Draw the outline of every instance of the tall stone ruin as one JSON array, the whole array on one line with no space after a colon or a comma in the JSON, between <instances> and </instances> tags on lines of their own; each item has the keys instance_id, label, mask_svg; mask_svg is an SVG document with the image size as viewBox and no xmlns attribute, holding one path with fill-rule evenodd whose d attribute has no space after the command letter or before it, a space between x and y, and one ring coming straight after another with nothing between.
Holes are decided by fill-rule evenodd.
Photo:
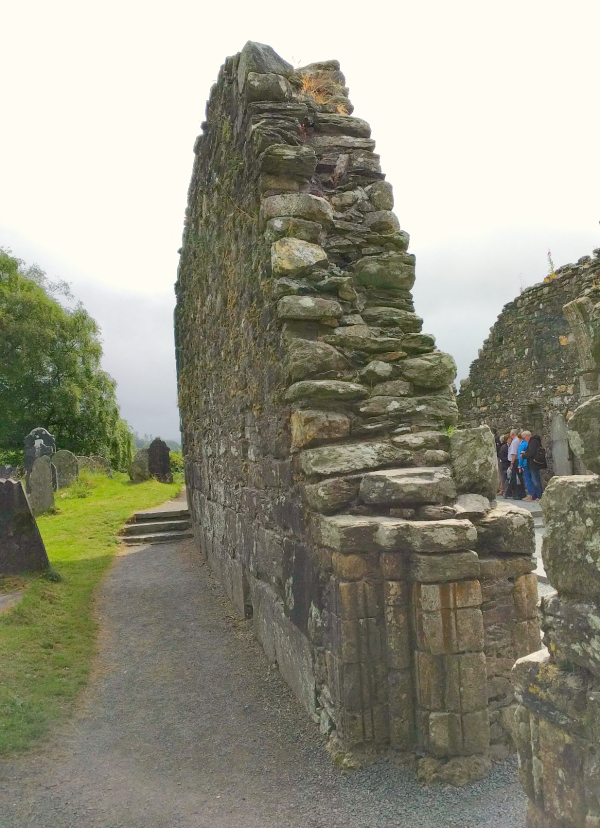
<instances>
[{"instance_id":1,"label":"tall stone ruin","mask_svg":"<svg viewBox=\"0 0 600 828\"><path fill-rule=\"evenodd\" d=\"M211 92L201 136L197 139L176 291L176 353L188 498L197 541L241 616L252 617L257 637L307 711L344 751L386 748L425 756L420 769L427 778L461 783L487 773L491 755L508 749L507 712L514 702L508 674L515 658L539 648L531 515L521 510L494 506L497 472L494 441L488 428L449 432L459 419L453 388L455 364L422 329L411 295L416 262L393 211L392 187L384 180L368 123L354 116L337 60L295 69L264 45L248 42L240 54L227 59Z\"/></svg>"}]
</instances>

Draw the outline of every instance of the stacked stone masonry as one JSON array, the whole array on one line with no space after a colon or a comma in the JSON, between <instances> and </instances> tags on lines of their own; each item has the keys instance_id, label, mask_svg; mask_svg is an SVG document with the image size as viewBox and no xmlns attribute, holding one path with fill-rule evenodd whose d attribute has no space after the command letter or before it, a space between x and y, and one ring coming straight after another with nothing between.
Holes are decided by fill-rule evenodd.
<instances>
[{"instance_id":1,"label":"stacked stone masonry","mask_svg":"<svg viewBox=\"0 0 600 828\"><path fill-rule=\"evenodd\" d=\"M461 422L467 425L487 424L499 435L513 427L526 428L541 435L546 448L549 468L545 475L580 473L585 471L577 457L568 448L566 423L578 405L598 390L593 377L592 357L582 345L582 332L585 322L575 302L597 293L596 283L600 280L600 250L595 250L592 256L584 256L576 263L558 268L555 279L529 287L516 299L505 306L471 366L468 379L462 382L458 400Z\"/></svg>"},{"instance_id":2,"label":"stacked stone masonry","mask_svg":"<svg viewBox=\"0 0 600 828\"><path fill-rule=\"evenodd\" d=\"M546 572L557 593L542 599L541 620L546 648L519 660L512 671L518 702L515 733L518 748L521 779L528 797L527 828L600 828L600 477L600 396L594 394L576 409L569 423L569 443L592 474L556 477L550 483L542 499L546 529L542 550ZM596 388L600 362L600 305L598 292L592 291L574 302L579 304L569 315L581 351L588 351L590 359L586 367L586 384Z\"/></svg>"},{"instance_id":3,"label":"stacked stone masonry","mask_svg":"<svg viewBox=\"0 0 600 828\"><path fill-rule=\"evenodd\" d=\"M416 265L394 212L392 188L383 177L368 124L354 116L339 64L332 60L295 70L265 45L248 42L240 54L227 59L212 90L202 134L197 140L177 285L176 340L179 392L188 498L197 541L240 615L250 617L266 653L323 731L346 749L391 748L428 756L430 776L451 781L479 777L489 769L489 756L508 749L507 711L514 702L508 676L514 659L539 648L532 516L519 509L496 506L497 468L493 438L488 427L452 431L459 417L453 387L455 364L422 329L411 298Z\"/></svg>"}]
</instances>

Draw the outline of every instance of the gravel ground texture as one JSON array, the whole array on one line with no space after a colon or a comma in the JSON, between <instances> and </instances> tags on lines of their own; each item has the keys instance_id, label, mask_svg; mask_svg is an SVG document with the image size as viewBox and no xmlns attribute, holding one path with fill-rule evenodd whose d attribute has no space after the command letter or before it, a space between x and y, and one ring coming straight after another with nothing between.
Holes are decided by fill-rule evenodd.
<instances>
[{"instance_id":1,"label":"gravel ground texture","mask_svg":"<svg viewBox=\"0 0 600 828\"><path fill-rule=\"evenodd\" d=\"M488 779L459 790L444 786L421 789L411 772L396 766L389 758L347 773L333 766L317 728L292 696L275 669L270 668L247 622L240 622L190 540L128 549L118 557L99 595L100 653L93 677L75 716L38 749L0 760L0 828L517 828L524 825L525 799L520 787L514 757L497 765Z\"/></svg>"}]
</instances>

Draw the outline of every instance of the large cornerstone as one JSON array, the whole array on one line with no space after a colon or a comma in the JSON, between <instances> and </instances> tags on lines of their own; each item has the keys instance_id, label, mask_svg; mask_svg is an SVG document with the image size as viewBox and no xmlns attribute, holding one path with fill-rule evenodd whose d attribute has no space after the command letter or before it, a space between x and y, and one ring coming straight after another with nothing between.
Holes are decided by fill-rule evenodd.
<instances>
[{"instance_id":1,"label":"large cornerstone","mask_svg":"<svg viewBox=\"0 0 600 828\"><path fill-rule=\"evenodd\" d=\"M420 773L425 780L461 783L483 776L508 749L513 696L509 676L514 659L539 649L532 517L520 508L496 506L497 468L493 437L487 426L457 431L454 359L438 350L413 307L414 256L407 252L409 238L393 212L393 190L382 173L368 123L354 116L338 62L329 61L295 69L264 45L251 42L223 65L210 96L202 133L197 140L177 286L176 339L179 392L188 496L197 542L240 615L249 618L266 653L339 754L346 756L387 748L421 756Z\"/></svg>"}]
</instances>

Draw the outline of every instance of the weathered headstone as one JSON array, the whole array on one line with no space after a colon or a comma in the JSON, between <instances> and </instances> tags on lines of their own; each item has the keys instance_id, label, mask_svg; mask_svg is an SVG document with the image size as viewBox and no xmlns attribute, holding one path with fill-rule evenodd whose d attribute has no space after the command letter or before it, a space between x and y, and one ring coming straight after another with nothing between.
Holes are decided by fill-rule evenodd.
<instances>
[{"instance_id":1,"label":"weathered headstone","mask_svg":"<svg viewBox=\"0 0 600 828\"><path fill-rule=\"evenodd\" d=\"M52 455L56 450L56 442L54 436L49 433L45 428L39 427L34 429L25 437L24 444L24 448L27 492L29 492L29 477L35 461L38 457Z\"/></svg>"},{"instance_id":2,"label":"weathered headstone","mask_svg":"<svg viewBox=\"0 0 600 828\"><path fill-rule=\"evenodd\" d=\"M17 473L17 469L11 465L0 465L0 478L5 479L16 479Z\"/></svg>"},{"instance_id":3,"label":"weathered headstone","mask_svg":"<svg viewBox=\"0 0 600 828\"><path fill-rule=\"evenodd\" d=\"M109 461L104 457L100 455L92 455L88 456L77 456L77 459L80 471L87 470L92 473L100 473L110 475L111 471Z\"/></svg>"},{"instance_id":4,"label":"weathered headstone","mask_svg":"<svg viewBox=\"0 0 600 828\"><path fill-rule=\"evenodd\" d=\"M128 472L132 482L137 483L150 479L151 475L149 469L149 453L148 449L140 449L134 457L129 467Z\"/></svg>"},{"instance_id":5,"label":"weathered headstone","mask_svg":"<svg viewBox=\"0 0 600 828\"><path fill-rule=\"evenodd\" d=\"M63 449L59 451L52 457L52 461L56 468L57 472L57 488L63 488L69 486L77 477L79 473L79 464L77 458L72 452Z\"/></svg>"},{"instance_id":6,"label":"weathered headstone","mask_svg":"<svg viewBox=\"0 0 600 828\"><path fill-rule=\"evenodd\" d=\"M34 462L29 477L29 500L32 512L35 516L54 507L54 492L52 484L52 464L49 455L39 456Z\"/></svg>"},{"instance_id":7,"label":"weathered headstone","mask_svg":"<svg viewBox=\"0 0 600 828\"><path fill-rule=\"evenodd\" d=\"M159 482L168 483L174 482L170 467L170 451L168 446L161 438L157 437L151 443L148 450L148 463L150 475L156 478Z\"/></svg>"},{"instance_id":8,"label":"weathered headstone","mask_svg":"<svg viewBox=\"0 0 600 828\"><path fill-rule=\"evenodd\" d=\"M10 479L0 479L0 574L5 575L25 571L34 571L46 569L50 566L44 545L21 482Z\"/></svg>"}]
</instances>

